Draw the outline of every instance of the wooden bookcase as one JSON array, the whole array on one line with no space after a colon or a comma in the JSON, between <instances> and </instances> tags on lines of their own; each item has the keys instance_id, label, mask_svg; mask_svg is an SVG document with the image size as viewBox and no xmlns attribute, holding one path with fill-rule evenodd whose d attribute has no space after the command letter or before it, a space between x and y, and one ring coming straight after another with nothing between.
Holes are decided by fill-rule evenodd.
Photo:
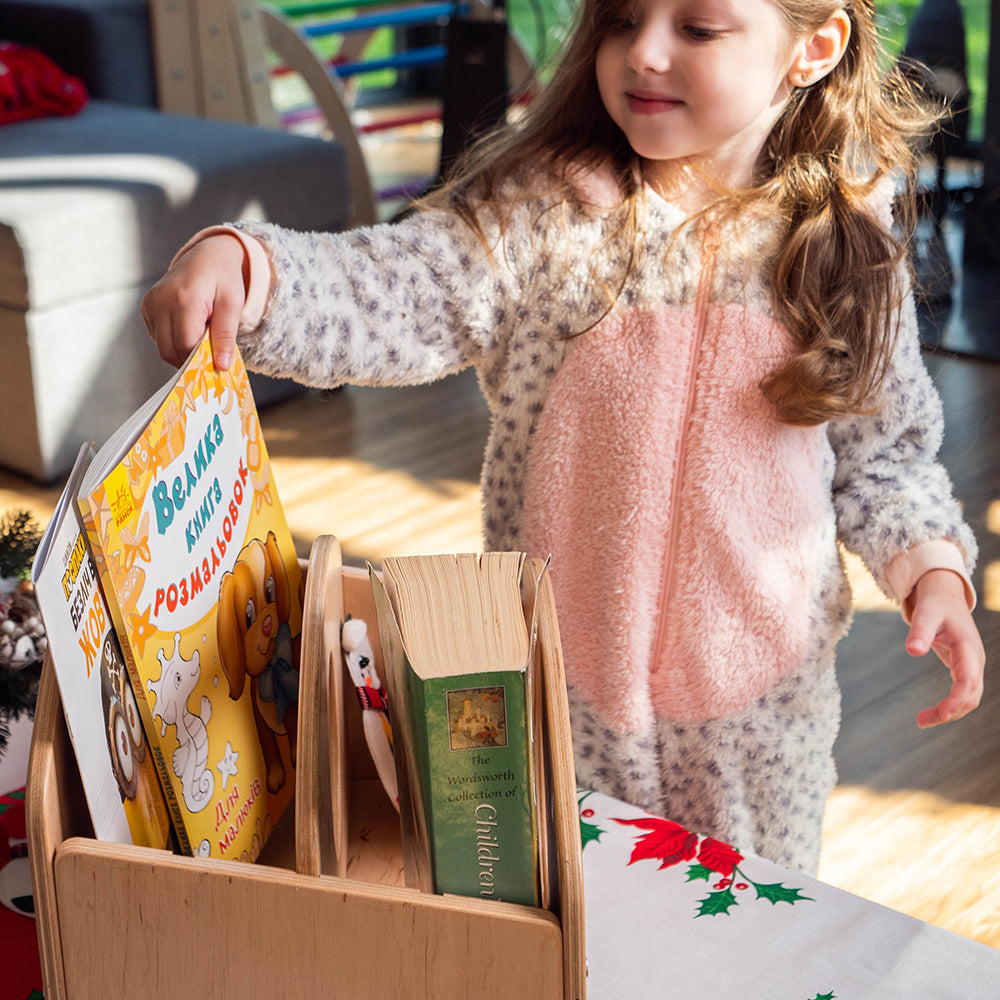
<instances>
[{"instance_id":1,"label":"wooden bookcase","mask_svg":"<svg viewBox=\"0 0 1000 1000\"><path fill-rule=\"evenodd\" d=\"M313 998L332 1000L475 997L479 1000L582 1000L585 996L584 914L579 832L566 699L554 615L543 619L542 627L556 630L542 668L549 748L553 841L551 873L552 911L461 897L421 893L404 886L397 816L375 777L353 702L345 705L339 630L345 613L371 622L370 635L380 669L373 600L367 572L341 566L339 544L329 535L316 541L307 566L295 810L281 821L258 864L183 857L162 851L94 840L50 661L45 665L36 712L27 788L28 835L46 1000L104 1000L111 996L156 996L157 1000ZM551 590L545 577L537 599L551 601Z\"/></svg>"}]
</instances>

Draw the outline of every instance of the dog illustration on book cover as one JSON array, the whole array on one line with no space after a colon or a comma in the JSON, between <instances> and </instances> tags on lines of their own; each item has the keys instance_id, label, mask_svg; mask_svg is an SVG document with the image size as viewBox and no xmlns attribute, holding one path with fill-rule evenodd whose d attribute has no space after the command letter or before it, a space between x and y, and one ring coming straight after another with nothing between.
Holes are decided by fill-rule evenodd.
<instances>
[{"instance_id":1,"label":"dog illustration on book cover","mask_svg":"<svg viewBox=\"0 0 1000 1000\"><path fill-rule=\"evenodd\" d=\"M266 541L252 539L242 549L232 570L223 576L220 586L217 632L220 658L229 683L230 697L235 700L241 697L249 677L254 717L265 764L267 789L273 795L285 785L286 777L282 749L294 768L296 749L298 687L298 637L292 637L289 622L291 599L288 576L274 533L269 531Z\"/></svg>"}]
</instances>

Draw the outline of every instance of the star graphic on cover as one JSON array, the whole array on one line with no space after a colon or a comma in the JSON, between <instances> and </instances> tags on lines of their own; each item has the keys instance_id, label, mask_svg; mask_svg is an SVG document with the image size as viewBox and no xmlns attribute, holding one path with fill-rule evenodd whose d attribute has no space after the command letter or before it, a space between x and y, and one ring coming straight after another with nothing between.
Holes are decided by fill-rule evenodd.
<instances>
[{"instance_id":1,"label":"star graphic on cover","mask_svg":"<svg viewBox=\"0 0 1000 1000\"><path fill-rule=\"evenodd\" d=\"M156 627L150 623L149 618L152 606L148 605L142 612L135 612L131 614L130 619L134 645L139 656L143 656L146 642L156 631Z\"/></svg>"},{"instance_id":2,"label":"star graphic on cover","mask_svg":"<svg viewBox=\"0 0 1000 1000\"><path fill-rule=\"evenodd\" d=\"M237 764L239 753L233 750L231 743L227 741L224 757L217 763L217 768L222 777L222 788L225 790L228 779L231 776L235 777L237 773Z\"/></svg>"}]
</instances>

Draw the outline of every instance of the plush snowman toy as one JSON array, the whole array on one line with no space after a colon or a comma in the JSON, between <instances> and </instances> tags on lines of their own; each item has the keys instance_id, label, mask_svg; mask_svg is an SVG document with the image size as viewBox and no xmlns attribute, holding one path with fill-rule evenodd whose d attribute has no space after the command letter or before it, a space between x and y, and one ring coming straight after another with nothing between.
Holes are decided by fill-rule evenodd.
<instances>
[{"instance_id":1,"label":"plush snowman toy","mask_svg":"<svg viewBox=\"0 0 1000 1000\"><path fill-rule=\"evenodd\" d=\"M399 807L397 783L392 750L392 736L387 695L375 670L374 655L368 635L367 625L362 619L348 618L342 626L341 641L346 665L361 705L364 734L380 779L397 811Z\"/></svg>"}]
</instances>

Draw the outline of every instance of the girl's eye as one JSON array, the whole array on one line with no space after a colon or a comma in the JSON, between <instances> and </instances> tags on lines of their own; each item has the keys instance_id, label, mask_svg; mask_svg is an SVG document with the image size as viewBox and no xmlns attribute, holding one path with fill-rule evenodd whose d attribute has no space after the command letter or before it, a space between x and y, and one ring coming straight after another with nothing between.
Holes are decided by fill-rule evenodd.
<instances>
[{"instance_id":1,"label":"girl's eye","mask_svg":"<svg viewBox=\"0 0 1000 1000\"><path fill-rule=\"evenodd\" d=\"M712 41L722 37L723 31L713 28L706 27L698 25L689 24L684 26L684 33L695 42L703 42Z\"/></svg>"},{"instance_id":2,"label":"girl's eye","mask_svg":"<svg viewBox=\"0 0 1000 1000\"><path fill-rule=\"evenodd\" d=\"M635 30L638 23L636 18L628 16L620 16L611 20L608 27L609 32L614 33L627 33Z\"/></svg>"}]
</instances>

